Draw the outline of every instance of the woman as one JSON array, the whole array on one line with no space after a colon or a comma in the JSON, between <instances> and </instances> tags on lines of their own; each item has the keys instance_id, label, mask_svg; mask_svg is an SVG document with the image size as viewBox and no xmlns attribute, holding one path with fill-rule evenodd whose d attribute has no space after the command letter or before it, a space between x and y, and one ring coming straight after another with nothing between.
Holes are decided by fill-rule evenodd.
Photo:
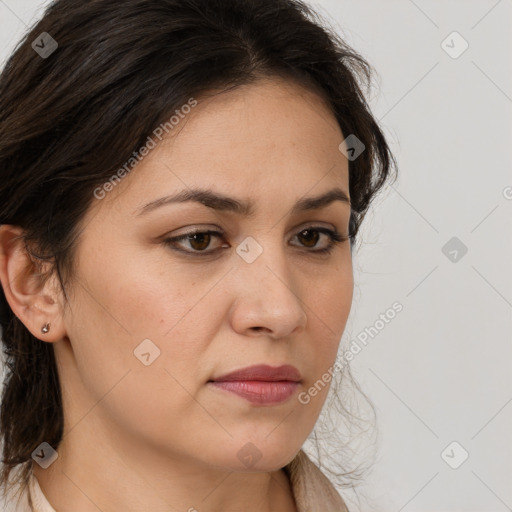
<instances>
[{"instance_id":1,"label":"woman","mask_svg":"<svg viewBox=\"0 0 512 512\"><path fill-rule=\"evenodd\" d=\"M371 77L369 65L342 41L322 27L305 5L293 0L57 0L12 55L0 77L0 263L2 340L7 363L0 424L3 441L3 482L12 510L67 511L271 511L348 510L334 486L301 448L316 423L330 387L328 376L342 370L335 358L351 307L353 287L352 251L358 230L371 201L390 175L395 160L357 82Z\"/></svg>"}]
</instances>

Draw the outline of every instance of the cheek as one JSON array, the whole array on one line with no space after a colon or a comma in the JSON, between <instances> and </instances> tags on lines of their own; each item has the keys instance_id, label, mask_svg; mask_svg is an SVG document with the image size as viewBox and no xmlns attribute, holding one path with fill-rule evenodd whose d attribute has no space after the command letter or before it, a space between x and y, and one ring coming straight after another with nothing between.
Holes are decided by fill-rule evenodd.
<instances>
[{"instance_id":1,"label":"cheek","mask_svg":"<svg viewBox=\"0 0 512 512\"><path fill-rule=\"evenodd\" d=\"M87 266L81 267L82 281L87 289L78 285L78 296L73 309L76 313L73 318L75 334L82 340L77 348L77 356L82 359L84 372L94 368L119 376L128 369L146 368L141 358L151 362L148 369L154 366L166 368L183 383L192 386L198 369L202 364L201 356L225 319L223 295L216 290L209 293L213 279L202 278L197 269L187 272L174 270L160 255L143 260L139 257L124 255L119 252L100 259L89 258Z\"/></svg>"},{"instance_id":2,"label":"cheek","mask_svg":"<svg viewBox=\"0 0 512 512\"><path fill-rule=\"evenodd\" d=\"M324 335L320 338L325 340L328 346L339 343L347 322L348 317L351 309L353 298L354 279L351 272L345 270L326 276L320 281L312 282L310 288L315 287L308 293L304 293L304 300L309 320L313 324L316 331L322 331Z\"/></svg>"},{"instance_id":3,"label":"cheek","mask_svg":"<svg viewBox=\"0 0 512 512\"><path fill-rule=\"evenodd\" d=\"M340 272L337 276L333 275L330 280L317 288L315 294L310 294L310 298L306 301L308 313L310 333L308 337L309 349L302 357L303 361L309 361L309 380L304 384L309 397L307 406L319 412L326 398L332 382L332 374L337 372L335 367L336 359L352 305L354 280L351 272Z\"/></svg>"},{"instance_id":4,"label":"cheek","mask_svg":"<svg viewBox=\"0 0 512 512\"><path fill-rule=\"evenodd\" d=\"M125 289L121 290L114 285L114 280L102 285L100 277L89 290L96 293L94 301L88 293L81 293L74 309L80 312L74 324L75 334L70 334L80 381L74 389L84 388L85 400L80 401L89 406L76 416L80 418L96 403L95 414L112 425L122 426L123 430L160 445L169 445L170 439L199 438L205 425L215 432L218 426L198 405L195 397L210 375L206 357L207 347L218 329L218 317L208 301L200 301L205 292L195 289L187 294L171 294L161 280L153 280L147 274L142 284L137 277L124 282ZM91 327L87 331L83 329L87 324ZM108 304L108 314L103 306Z\"/></svg>"},{"instance_id":5,"label":"cheek","mask_svg":"<svg viewBox=\"0 0 512 512\"><path fill-rule=\"evenodd\" d=\"M183 275L176 275L171 284L157 272L146 266L143 273L135 262L118 257L104 258L100 261L90 258L88 267L82 265L71 302L71 310L68 322L68 335L71 341L77 367L82 379L99 398L123 375L129 370L135 371L146 370L146 377L153 366L176 366L176 362L181 360L184 374L191 374L188 359L193 360L200 348L202 324L197 320L191 330L189 318L196 318L201 305L199 301L200 291L188 285ZM149 379L142 387L148 387L152 383ZM111 264L122 260L124 265ZM143 364L149 360L151 365Z\"/></svg>"},{"instance_id":6,"label":"cheek","mask_svg":"<svg viewBox=\"0 0 512 512\"><path fill-rule=\"evenodd\" d=\"M88 293L84 297L88 310L87 314L92 315L100 322L102 330L106 328L111 332L119 332L122 338L129 337L134 343L138 340L155 337L160 338L171 332L194 308L201 298L201 288L190 281L190 276L180 272L162 271L162 264L149 258L145 260L137 259L127 259L118 253L111 261L122 261L122 264L113 265L104 260L96 262L86 269ZM95 271L94 266L102 270Z\"/></svg>"}]
</instances>

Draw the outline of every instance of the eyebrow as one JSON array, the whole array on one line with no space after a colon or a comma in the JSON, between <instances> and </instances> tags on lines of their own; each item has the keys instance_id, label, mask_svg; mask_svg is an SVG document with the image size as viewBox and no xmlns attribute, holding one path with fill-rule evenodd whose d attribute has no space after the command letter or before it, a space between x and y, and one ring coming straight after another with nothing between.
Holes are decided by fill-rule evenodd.
<instances>
[{"instance_id":1,"label":"eyebrow","mask_svg":"<svg viewBox=\"0 0 512 512\"><path fill-rule=\"evenodd\" d=\"M247 202L215 192L211 190L194 188L182 191L176 194L170 196L166 196L150 202L138 209L137 216L140 216L165 205L193 201L215 210L231 212L248 217L254 214L254 205L251 201ZM311 197L300 199L293 207L291 213L296 214L301 212L319 209L326 207L335 201L340 201L350 206L350 198L346 192L340 188L335 188L318 196Z\"/></svg>"}]
</instances>

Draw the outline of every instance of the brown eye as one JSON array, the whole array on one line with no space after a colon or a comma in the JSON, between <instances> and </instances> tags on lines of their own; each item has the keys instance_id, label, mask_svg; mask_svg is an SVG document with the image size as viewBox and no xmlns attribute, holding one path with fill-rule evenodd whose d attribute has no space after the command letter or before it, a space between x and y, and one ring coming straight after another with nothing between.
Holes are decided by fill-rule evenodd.
<instances>
[{"instance_id":1,"label":"brown eye","mask_svg":"<svg viewBox=\"0 0 512 512\"><path fill-rule=\"evenodd\" d=\"M196 230L176 237L164 239L164 243L176 251L192 255L203 256L211 255L217 252L221 248L226 247L226 245L222 245L216 248L211 249L212 241L214 239L222 240L224 233L212 230L202 231Z\"/></svg>"},{"instance_id":2,"label":"brown eye","mask_svg":"<svg viewBox=\"0 0 512 512\"><path fill-rule=\"evenodd\" d=\"M347 236L342 235L336 231L331 230L323 227L309 227L297 233L294 238L298 239L301 248L312 249L306 252L313 254L327 254L331 252L337 243L338 243L350 240ZM327 244L319 242L322 236L323 236Z\"/></svg>"},{"instance_id":3,"label":"brown eye","mask_svg":"<svg viewBox=\"0 0 512 512\"><path fill-rule=\"evenodd\" d=\"M187 238L189 242L191 247L195 250L201 251L205 249L209 246L211 239L211 234L206 232L204 233L197 233L188 235Z\"/></svg>"},{"instance_id":4,"label":"brown eye","mask_svg":"<svg viewBox=\"0 0 512 512\"><path fill-rule=\"evenodd\" d=\"M306 247L315 247L317 244L320 237L319 232L314 230L308 229L301 231L297 236L302 240L302 244Z\"/></svg>"},{"instance_id":5,"label":"brown eye","mask_svg":"<svg viewBox=\"0 0 512 512\"><path fill-rule=\"evenodd\" d=\"M219 253L222 249L229 248L229 244L224 243L212 248L212 240L216 238L220 241L224 240L225 233L213 230L202 231L196 230L176 237L163 239L165 244L175 251L194 256L210 256ZM303 229L293 237L299 239L300 247L304 249L312 249L306 252L316 254L329 253L334 247L336 243L347 241L348 237L341 235L337 232L321 227ZM318 243L323 236L328 245Z\"/></svg>"}]
</instances>

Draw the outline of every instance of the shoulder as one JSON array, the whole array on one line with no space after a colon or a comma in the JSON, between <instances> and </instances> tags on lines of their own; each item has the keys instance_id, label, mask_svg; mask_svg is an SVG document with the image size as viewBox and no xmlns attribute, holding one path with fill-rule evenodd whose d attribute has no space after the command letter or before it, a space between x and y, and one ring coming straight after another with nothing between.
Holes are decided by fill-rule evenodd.
<instances>
[{"instance_id":1,"label":"shoulder","mask_svg":"<svg viewBox=\"0 0 512 512\"><path fill-rule=\"evenodd\" d=\"M28 486L24 486L19 483L15 484L16 478L18 475L18 470L15 469L11 478L10 479L10 484L6 487L0 484L0 509L4 512L32 512L32 508L30 504L30 497L29 499L30 492Z\"/></svg>"},{"instance_id":2,"label":"shoulder","mask_svg":"<svg viewBox=\"0 0 512 512\"><path fill-rule=\"evenodd\" d=\"M56 512L47 500L42 491L35 475L31 472L27 485L18 484L12 485L6 489L0 485L0 510L3 512ZM17 470L13 471L14 476L10 482L14 482L17 475Z\"/></svg>"},{"instance_id":3,"label":"shoulder","mask_svg":"<svg viewBox=\"0 0 512 512\"><path fill-rule=\"evenodd\" d=\"M311 510L318 509L320 505L323 512L349 512L344 501L333 485L316 464L311 461L305 452L301 449L296 456L284 469L288 473L293 491L294 496L297 506L298 512L308 512Z\"/></svg>"}]
</instances>

